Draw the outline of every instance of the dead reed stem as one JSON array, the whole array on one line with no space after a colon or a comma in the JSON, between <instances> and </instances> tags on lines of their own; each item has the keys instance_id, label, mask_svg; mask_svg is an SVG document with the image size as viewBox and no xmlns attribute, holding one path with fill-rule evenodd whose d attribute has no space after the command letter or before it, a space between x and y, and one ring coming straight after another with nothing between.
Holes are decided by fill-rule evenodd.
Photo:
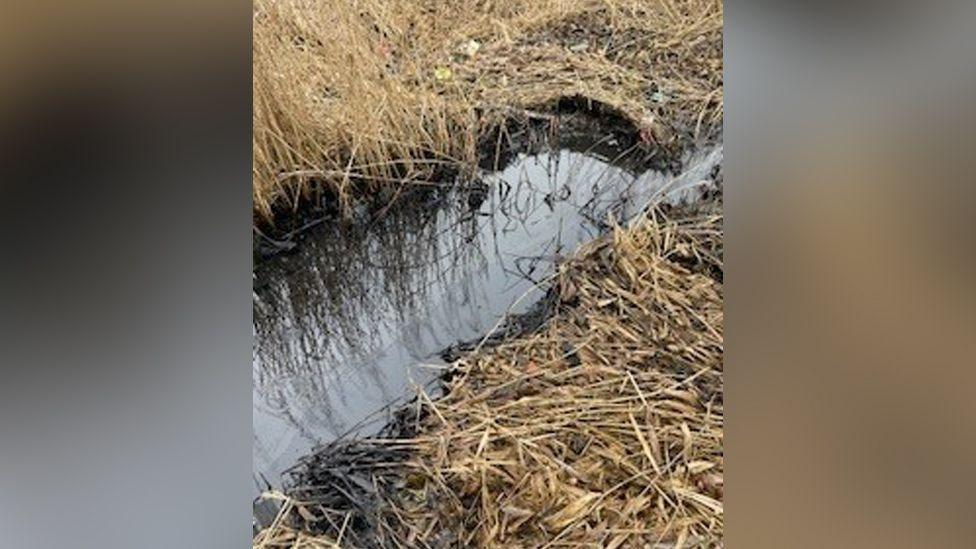
<instances>
[{"instance_id":1,"label":"dead reed stem","mask_svg":"<svg viewBox=\"0 0 976 549\"><path fill-rule=\"evenodd\" d=\"M355 449L376 448L371 457L405 451L399 465L385 459L361 480L346 485L367 485L379 504L369 514L376 535L350 539L350 546L475 547L714 547L723 544L724 424L721 197L692 212L674 216L652 208L643 220L590 243L560 267L552 287L557 303L549 322L532 333L473 352L451 365L453 375L440 399L424 395L408 413L412 427L397 438L379 438L355 444ZM339 502L320 484L318 501ZM314 521L305 524L334 534L334 528ZM321 472L309 471L307 478L325 479ZM315 498L315 488L303 492Z\"/></svg>"},{"instance_id":2,"label":"dead reed stem","mask_svg":"<svg viewBox=\"0 0 976 549\"><path fill-rule=\"evenodd\" d=\"M480 140L518 110L553 107L563 97L601 104L629 120L650 143L666 146L720 126L722 114L722 38L723 8L721 0L542 0L529 2L469 0L420 1L350 0L255 0L253 20L253 201L256 220L270 221L274 213L296 209L303 198L319 192L333 193L343 207L362 194L409 181L421 181L431 176L432 162L472 162Z\"/></svg>"},{"instance_id":3,"label":"dead reed stem","mask_svg":"<svg viewBox=\"0 0 976 549\"><path fill-rule=\"evenodd\" d=\"M544 330L467 357L454 365L459 374L445 397L437 400L437 420L425 423L413 466L430 476L421 493L402 506L400 514L411 517L417 531L425 531L432 521L453 532L455 540L483 547L540 547L552 545L634 547L663 543L690 546L712 546L721 540L723 525L723 392L722 377L723 321L721 284L710 275L721 267L721 215L709 213L674 221L655 211L648 220L584 247L574 260L562 267L556 286L561 303Z\"/></svg>"}]
</instances>

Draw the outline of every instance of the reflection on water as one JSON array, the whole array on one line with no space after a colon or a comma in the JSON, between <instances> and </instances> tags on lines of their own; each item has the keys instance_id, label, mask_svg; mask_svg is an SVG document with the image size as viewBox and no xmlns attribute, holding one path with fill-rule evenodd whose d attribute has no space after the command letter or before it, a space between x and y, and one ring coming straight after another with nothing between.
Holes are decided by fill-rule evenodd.
<instances>
[{"instance_id":1,"label":"reflection on water","mask_svg":"<svg viewBox=\"0 0 976 549\"><path fill-rule=\"evenodd\" d=\"M598 234L611 212L617 220L630 218L662 188L677 189L671 196L691 196L722 158L720 146L692 156L680 178L651 171L639 176L591 151L563 150L518 156L504 171L484 176L476 191L449 190L406 201L370 222L355 226L321 225L302 239L295 253L271 259L256 268L254 303L253 408L255 481L263 478L279 486L281 473L318 443L327 442L347 432L394 399L414 396L412 384L424 385L436 376L437 353L454 343L484 335L508 312L522 312L534 302L533 281L546 277L554 261Z\"/></svg>"}]
</instances>

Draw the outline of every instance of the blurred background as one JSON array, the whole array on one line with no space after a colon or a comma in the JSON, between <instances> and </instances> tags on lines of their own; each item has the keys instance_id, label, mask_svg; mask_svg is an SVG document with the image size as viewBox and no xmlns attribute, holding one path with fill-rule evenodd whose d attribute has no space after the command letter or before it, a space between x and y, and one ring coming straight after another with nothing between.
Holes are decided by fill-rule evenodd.
<instances>
[{"instance_id":1,"label":"blurred background","mask_svg":"<svg viewBox=\"0 0 976 549\"><path fill-rule=\"evenodd\" d=\"M971 393L976 352L976 307L973 217L973 140L976 33L976 4L877 2L801 6L795 3L728 2L726 23L727 325L727 540L730 547L949 547L970 545L976 530L965 504L974 485L968 471L976 461L976 411Z\"/></svg>"},{"instance_id":2,"label":"blurred background","mask_svg":"<svg viewBox=\"0 0 976 549\"><path fill-rule=\"evenodd\" d=\"M0 27L0 237L4 250L0 274L0 547L241 547L250 538L251 406L250 3L233 2L141 4L105 0L80 4L42 2L8 5ZM968 547L976 532L967 507L976 455L976 412L970 396L976 339L973 244L972 141L976 84L976 4L872 2L834 5L735 1L726 5L726 53L727 415L727 542L730 547Z\"/></svg>"},{"instance_id":3,"label":"blurred background","mask_svg":"<svg viewBox=\"0 0 976 549\"><path fill-rule=\"evenodd\" d=\"M100 0L93 2L24 2L5 5L0 24L0 249L0 547L242 547L249 544L251 523L250 228L250 4L245 2L194 2L138 3Z\"/></svg>"}]
</instances>

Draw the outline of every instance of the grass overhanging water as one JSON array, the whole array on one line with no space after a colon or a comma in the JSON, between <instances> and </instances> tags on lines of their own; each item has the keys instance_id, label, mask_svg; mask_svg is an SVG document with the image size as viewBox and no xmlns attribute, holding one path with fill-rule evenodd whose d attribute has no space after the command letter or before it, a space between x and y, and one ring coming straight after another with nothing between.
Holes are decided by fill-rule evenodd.
<instances>
[{"instance_id":1,"label":"grass overhanging water","mask_svg":"<svg viewBox=\"0 0 976 549\"><path fill-rule=\"evenodd\" d=\"M443 396L421 394L381 436L338 443L304 460L295 473L276 522L256 535L253 547L541 547L545 546L658 547L721 547L724 527L723 254L722 189L693 208L670 211L653 206L635 222L583 247L561 266L549 284L552 309L540 328L461 355L450 367ZM539 2L460 0L429 2L257 0L254 6L254 222L272 224L278 215L294 215L306 200L326 197L346 211L362 196L396 197L403 185L426 185L439 166L475 166L487 135L502 138L507 120L541 116L566 99L597 105L627 122L645 146L670 152L721 132L722 116L722 4L720 0L543 0Z\"/></svg>"},{"instance_id":2,"label":"grass overhanging water","mask_svg":"<svg viewBox=\"0 0 976 549\"><path fill-rule=\"evenodd\" d=\"M424 184L437 166L474 163L480 141L514 117L532 116L532 110L551 108L567 98L603 107L628 121L650 146L673 147L716 132L722 117L722 40L723 6L720 0L543 0L530 2L469 0L388 2L381 0L255 0L253 22L253 199L256 223L272 222L277 212L295 212L305 200L326 194L347 211L354 198L381 190L392 195L401 184Z\"/></svg>"},{"instance_id":3,"label":"grass overhanging water","mask_svg":"<svg viewBox=\"0 0 976 549\"><path fill-rule=\"evenodd\" d=\"M468 354L452 364L445 395L437 399L422 393L414 405L402 409L399 426L381 436L338 444L305 461L293 485L284 528L266 530L256 539L256 546L271 547L304 531L316 531L320 540L343 540L347 546L473 546L538 547L557 542L579 546L629 547L652 541L672 546L713 546L722 539L724 478L723 411L722 215L720 195L690 213L669 216L658 210L587 245L559 268L550 291L556 303L548 321L535 331Z\"/></svg>"}]
</instances>

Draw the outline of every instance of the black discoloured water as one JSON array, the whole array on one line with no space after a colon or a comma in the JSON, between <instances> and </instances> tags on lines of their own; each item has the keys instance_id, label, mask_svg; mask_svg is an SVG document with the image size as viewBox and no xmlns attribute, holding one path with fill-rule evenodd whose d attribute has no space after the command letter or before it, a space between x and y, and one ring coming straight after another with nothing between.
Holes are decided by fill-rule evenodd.
<instances>
[{"instance_id":1,"label":"black discoloured water","mask_svg":"<svg viewBox=\"0 0 976 549\"><path fill-rule=\"evenodd\" d=\"M525 312L542 293L532 287L551 272L554 263L603 231L610 215L618 221L632 217L656 195L668 194L670 200L694 198L722 158L721 145L688 156L680 176L651 171L640 174L612 138L562 140L562 148L515 156L504 170L480 177L477 183L414 196L364 223L322 223L303 237L294 252L259 263L255 271L253 377L254 475L260 489L266 480L280 486L280 474L316 445L342 436L372 415L378 420L356 431L364 434L376 429L386 416L373 414L394 400L415 396L414 385L424 385L438 376L439 352L457 342L478 338L493 328L508 313Z\"/></svg>"}]
</instances>

